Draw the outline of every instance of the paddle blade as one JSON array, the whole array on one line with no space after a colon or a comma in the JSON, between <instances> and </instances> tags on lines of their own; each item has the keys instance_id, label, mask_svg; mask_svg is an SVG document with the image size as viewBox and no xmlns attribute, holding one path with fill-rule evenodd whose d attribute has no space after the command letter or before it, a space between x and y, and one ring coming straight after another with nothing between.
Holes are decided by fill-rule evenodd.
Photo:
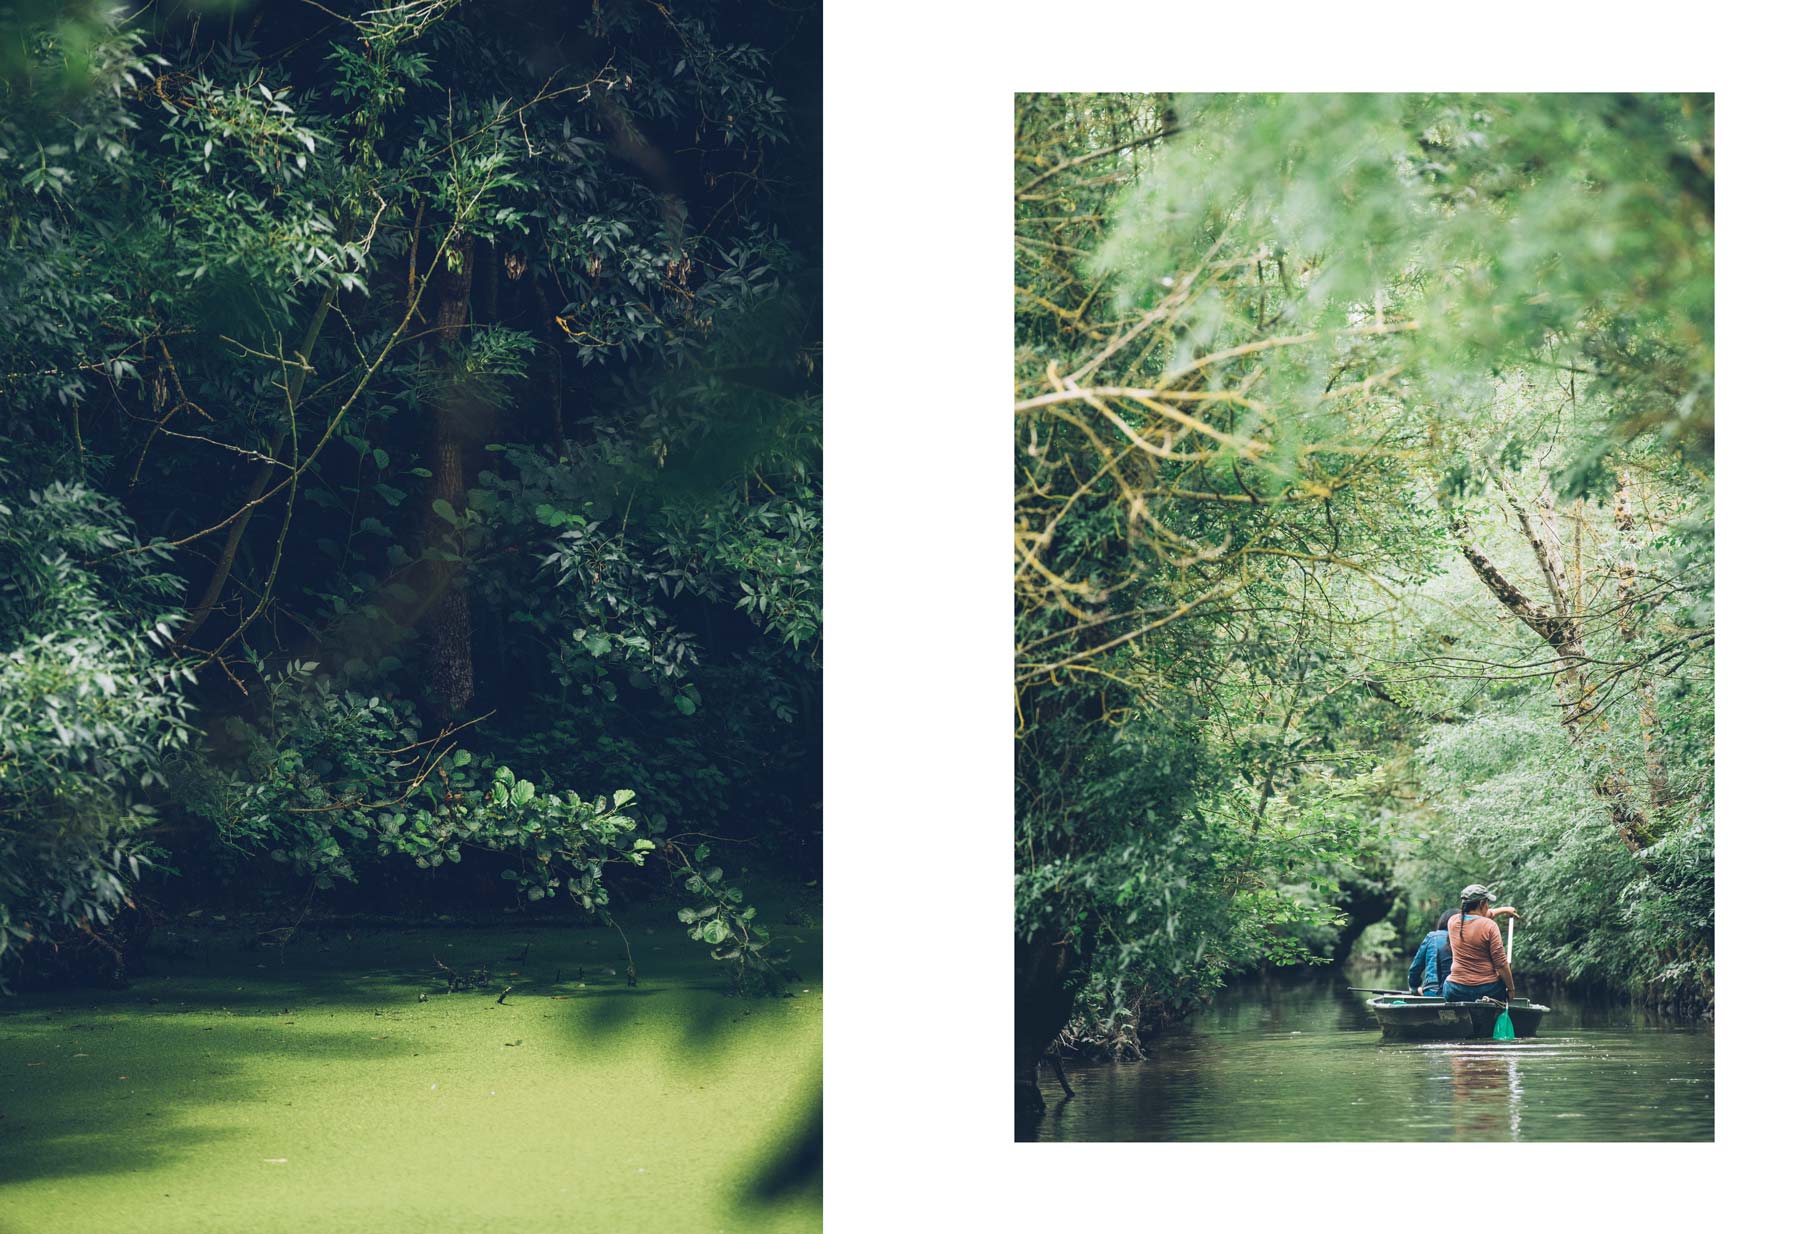
<instances>
[{"instance_id":1,"label":"paddle blade","mask_svg":"<svg viewBox=\"0 0 1800 1234\"><path fill-rule=\"evenodd\" d=\"M1493 1035L1493 1040L1515 1040L1515 1034L1508 1010L1502 1010L1496 1019Z\"/></svg>"}]
</instances>

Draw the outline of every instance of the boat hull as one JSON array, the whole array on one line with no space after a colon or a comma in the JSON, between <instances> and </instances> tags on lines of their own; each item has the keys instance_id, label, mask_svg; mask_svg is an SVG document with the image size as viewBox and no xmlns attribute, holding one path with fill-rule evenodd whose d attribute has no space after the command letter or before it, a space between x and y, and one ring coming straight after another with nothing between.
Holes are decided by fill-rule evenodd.
<instances>
[{"instance_id":1,"label":"boat hull","mask_svg":"<svg viewBox=\"0 0 1800 1234\"><path fill-rule=\"evenodd\" d=\"M1379 1022L1384 1038L1403 1040L1440 1040L1491 1039L1501 1006L1490 1002L1446 1002L1442 1000L1413 999L1405 1001L1378 997L1367 1000L1367 1006ZM1515 1002L1507 1006L1516 1038L1534 1037L1544 1017L1552 1009L1547 1006L1525 1002Z\"/></svg>"}]
</instances>

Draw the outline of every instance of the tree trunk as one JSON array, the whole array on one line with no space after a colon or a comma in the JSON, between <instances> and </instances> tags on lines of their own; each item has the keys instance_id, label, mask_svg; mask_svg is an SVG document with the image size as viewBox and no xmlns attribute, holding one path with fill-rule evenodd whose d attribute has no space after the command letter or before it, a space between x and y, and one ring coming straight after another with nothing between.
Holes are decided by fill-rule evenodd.
<instances>
[{"instance_id":1,"label":"tree trunk","mask_svg":"<svg viewBox=\"0 0 1800 1234\"><path fill-rule=\"evenodd\" d=\"M1356 942L1370 926L1387 919L1399 897L1400 889L1392 883L1390 873L1377 871L1378 878L1358 871L1343 882L1333 904L1346 914L1346 923L1333 947L1332 959L1339 964L1346 962Z\"/></svg>"},{"instance_id":2,"label":"tree trunk","mask_svg":"<svg viewBox=\"0 0 1800 1234\"><path fill-rule=\"evenodd\" d=\"M1606 809L1612 826L1631 853L1637 854L1653 840L1652 830L1637 803L1625 774L1602 755L1591 750L1593 695L1581 622L1570 610L1558 544L1534 524L1526 505L1503 483L1509 501L1534 552L1552 598L1552 609L1546 609L1526 596L1472 542L1466 520L1452 518L1451 529L1460 551L1481 581L1510 612L1555 650L1560 662L1555 678L1563 729L1592 770L1592 789Z\"/></svg>"},{"instance_id":3,"label":"tree trunk","mask_svg":"<svg viewBox=\"0 0 1800 1234\"><path fill-rule=\"evenodd\" d=\"M1072 1014L1078 982L1074 981L1074 959L1067 945L1053 942L1042 935L1031 941L1015 937L1015 1117L1029 1120L1044 1112L1045 1105L1037 1078L1040 1061Z\"/></svg>"},{"instance_id":4,"label":"tree trunk","mask_svg":"<svg viewBox=\"0 0 1800 1234\"><path fill-rule=\"evenodd\" d=\"M452 723L463 715L473 695L472 638L466 574L460 557L461 543L456 529L436 511L441 500L460 516L466 508L464 454L471 427L465 392L457 376L453 347L467 326L473 270L473 244L464 236L450 245L432 324L431 347L438 357L437 382L431 400L431 479L429 508L424 516L425 544L456 559L426 559L427 601L422 620L431 702L440 723Z\"/></svg>"}]
</instances>

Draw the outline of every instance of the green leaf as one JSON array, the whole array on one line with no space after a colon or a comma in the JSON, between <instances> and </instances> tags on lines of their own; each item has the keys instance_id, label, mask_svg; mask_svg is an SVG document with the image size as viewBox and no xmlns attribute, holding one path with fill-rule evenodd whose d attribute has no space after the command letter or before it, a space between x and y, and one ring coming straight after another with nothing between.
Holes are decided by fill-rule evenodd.
<instances>
[{"instance_id":1,"label":"green leaf","mask_svg":"<svg viewBox=\"0 0 1800 1234\"><path fill-rule=\"evenodd\" d=\"M685 716L694 714L696 709L694 702L684 695L676 695L673 701L677 710Z\"/></svg>"},{"instance_id":2,"label":"green leaf","mask_svg":"<svg viewBox=\"0 0 1800 1234\"><path fill-rule=\"evenodd\" d=\"M432 509L442 518L454 525L458 522L458 516L450 502L442 498L437 498L432 501Z\"/></svg>"}]
</instances>

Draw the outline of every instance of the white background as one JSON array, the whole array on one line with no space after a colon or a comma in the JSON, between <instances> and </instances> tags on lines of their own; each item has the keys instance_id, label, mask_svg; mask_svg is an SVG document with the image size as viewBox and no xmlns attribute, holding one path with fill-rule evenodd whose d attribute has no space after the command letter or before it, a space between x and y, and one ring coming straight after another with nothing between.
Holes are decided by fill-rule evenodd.
<instances>
[{"instance_id":1,"label":"white background","mask_svg":"<svg viewBox=\"0 0 1800 1234\"><path fill-rule=\"evenodd\" d=\"M1796 331L1795 38L1790 19L1733 5L978 3L831 0L826 9L827 929L826 1224L827 1231L1372 1230L1516 1223L1541 1232L1619 1225L1681 1230L1792 1224L1792 1166L1800 866L1794 856L1800 753L1793 660L1800 635ZM1714 90L1718 91L1719 523L1719 1004L1716 1145L1014 1145L1011 1121L1011 94L1044 90Z\"/></svg>"}]
</instances>

